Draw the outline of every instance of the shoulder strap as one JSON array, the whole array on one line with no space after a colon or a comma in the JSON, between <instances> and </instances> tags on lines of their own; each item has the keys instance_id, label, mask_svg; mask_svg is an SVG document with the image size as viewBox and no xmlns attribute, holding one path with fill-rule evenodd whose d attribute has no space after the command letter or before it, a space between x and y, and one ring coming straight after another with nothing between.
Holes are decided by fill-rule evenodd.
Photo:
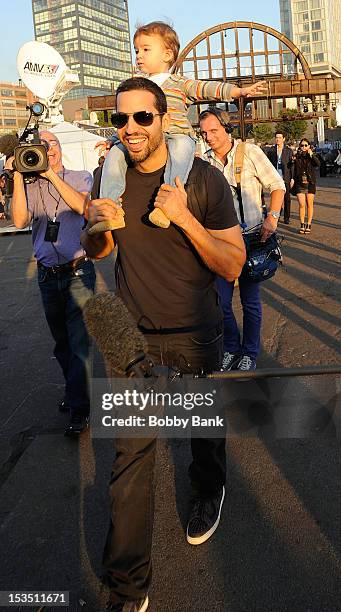
<instances>
[{"instance_id":1,"label":"shoulder strap","mask_svg":"<svg viewBox=\"0 0 341 612\"><path fill-rule=\"evenodd\" d=\"M237 146L235 155L234 160L234 173L237 184L237 188L239 188L240 190L241 184L241 175L243 167L245 150L245 142L240 142Z\"/></svg>"},{"instance_id":2,"label":"shoulder strap","mask_svg":"<svg viewBox=\"0 0 341 612\"><path fill-rule=\"evenodd\" d=\"M240 213L241 225L244 230L246 228L243 207L242 203L241 184L241 175L243 167L245 151L245 142L241 142L237 144L236 152L234 158L234 174L237 185L236 190L239 205Z\"/></svg>"}]
</instances>

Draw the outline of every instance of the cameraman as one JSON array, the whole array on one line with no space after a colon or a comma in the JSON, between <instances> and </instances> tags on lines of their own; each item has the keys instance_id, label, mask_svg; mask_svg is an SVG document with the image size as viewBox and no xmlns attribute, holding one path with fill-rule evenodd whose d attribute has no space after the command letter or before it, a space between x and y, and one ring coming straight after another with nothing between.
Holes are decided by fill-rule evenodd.
<instances>
[{"instance_id":1,"label":"cameraman","mask_svg":"<svg viewBox=\"0 0 341 612\"><path fill-rule=\"evenodd\" d=\"M32 221L32 236L34 255L37 259L38 273L38 282L41 293L46 319L55 342L54 353L62 369L65 380L65 394L59 409L70 414L70 421L64 435L77 436L87 427L89 412L89 340L83 319L82 308L93 293L95 284L95 273L93 264L87 257L80 243L80 236L84 221L83 215L88 195L91 190L92 178L89 172L68 170L63 167L61 146L55 134L44 130L39 136L46 143L49 166L45 172L40 172L35 182L25 184L23 174L14 171L14 185L11 212L14 225L18 228L24 228ZM14 158L10 157L6 163L6 168L11 170Z\"/></svg>"}]
</instances>

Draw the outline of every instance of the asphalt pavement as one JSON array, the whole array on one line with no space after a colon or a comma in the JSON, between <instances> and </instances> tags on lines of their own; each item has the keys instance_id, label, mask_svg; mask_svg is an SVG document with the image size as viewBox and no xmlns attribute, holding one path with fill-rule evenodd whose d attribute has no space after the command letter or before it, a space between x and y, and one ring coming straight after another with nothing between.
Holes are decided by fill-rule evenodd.
<instances>
[{"instance_id":1,"label":"asphalt pavement","mask_svg":"<svg viewBox=\"0 0 341 612\"><path fill-rule=\"evenodd\" d=\"M340 376L330 375L276 379L239 383L230 407L231 427L228 442L228 471L227 494L219 529L205 545L193 547L186 543L184 532L190 491L186 471L191 457L186 440L160 441L158 451L155 525L153 545L153 577L149 612L341 612L341 519ZM102 612L107 594L101 583L101 557L108 521L107 485L113 458L113 443L109 440L92 439L88 431L77 441L63 437L65 418L56 408L63 391L63 379L52 353L53 345L43 314L36 279L36 266L32 257L31 236L26 232L14 233L10 222L0 222L0 383L0 591L69 591L71 611ZM293 197L291 224L278 226L285 239L283 243L284 265L274 278L262 284L263 310L262 351L257 368L324 366L340 363L340 317L339 300L341 239L340 235L341 177L330 177L319 181L311 235L299 236L298 205ZM99 291L114 288L113 257L96 264ZM101 361L94 348L95 375L101 372ZM54 610L36 607L7 607L3 610ZM234 302L240 318L237 288Z\"/></svg>"}]
</instances>

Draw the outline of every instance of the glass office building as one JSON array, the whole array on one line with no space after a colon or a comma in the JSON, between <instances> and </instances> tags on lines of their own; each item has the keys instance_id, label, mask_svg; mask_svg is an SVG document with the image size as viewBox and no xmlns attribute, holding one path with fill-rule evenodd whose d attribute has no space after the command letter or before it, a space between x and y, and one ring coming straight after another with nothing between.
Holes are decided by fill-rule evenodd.
<instances>
[{"instance_id":1,"label":"glass office building","mask_svg":"<svg viewBox=\"0 0 341 612\"><path fill-rule=\"evenodd\" d=\"M132 65L127 0L32 0L32 5L35 35L37 41L44 42L54 47L61 55L69 68L78 73L81 85L70 92L66 98L83 98L87 96L108 94L112 93L112 86L117 87L121 81L132 76Z\"/></svg>"},{"instance_id":2,"label":"glass office building","mask_svg":"<svg viewBox=\"0 0 341 612\"><path fill-rule=\"evenodd\" d=\"M295 43L304 55L311 69L313 75L341 77L341 0L280 0L281 29L284 34Z\"/></svg>"}]
</instances>

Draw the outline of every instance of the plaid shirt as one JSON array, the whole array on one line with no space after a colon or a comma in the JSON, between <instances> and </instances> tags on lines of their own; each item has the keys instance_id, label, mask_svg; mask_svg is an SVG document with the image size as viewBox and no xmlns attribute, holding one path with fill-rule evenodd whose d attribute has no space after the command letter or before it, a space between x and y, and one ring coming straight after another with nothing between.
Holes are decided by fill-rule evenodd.
<instances>
[{"instance_id":1,"label":"plaid shirt","mask_svg":"<svg viewBox=\"0 0 341 612\"><path fill-rule=\"evenodd\" d=\"M241 177L241 190L244 215L247 230L251 229L255 226L263 222L263 213L261 196L262 188L271 192L279 189L285 191L285 185L283 180L277 171L262 150L256 145L246 143L245 152ZM205 155L210 163L222 171L230 186L233 196L235 208L240 224L241 222L239 205L236 188L237 185L234 173L234 159L238 143L234 139L232 148L227 155L226 167L215 154L212 149L206 151Z\"/></svg>"}]
</instances>

